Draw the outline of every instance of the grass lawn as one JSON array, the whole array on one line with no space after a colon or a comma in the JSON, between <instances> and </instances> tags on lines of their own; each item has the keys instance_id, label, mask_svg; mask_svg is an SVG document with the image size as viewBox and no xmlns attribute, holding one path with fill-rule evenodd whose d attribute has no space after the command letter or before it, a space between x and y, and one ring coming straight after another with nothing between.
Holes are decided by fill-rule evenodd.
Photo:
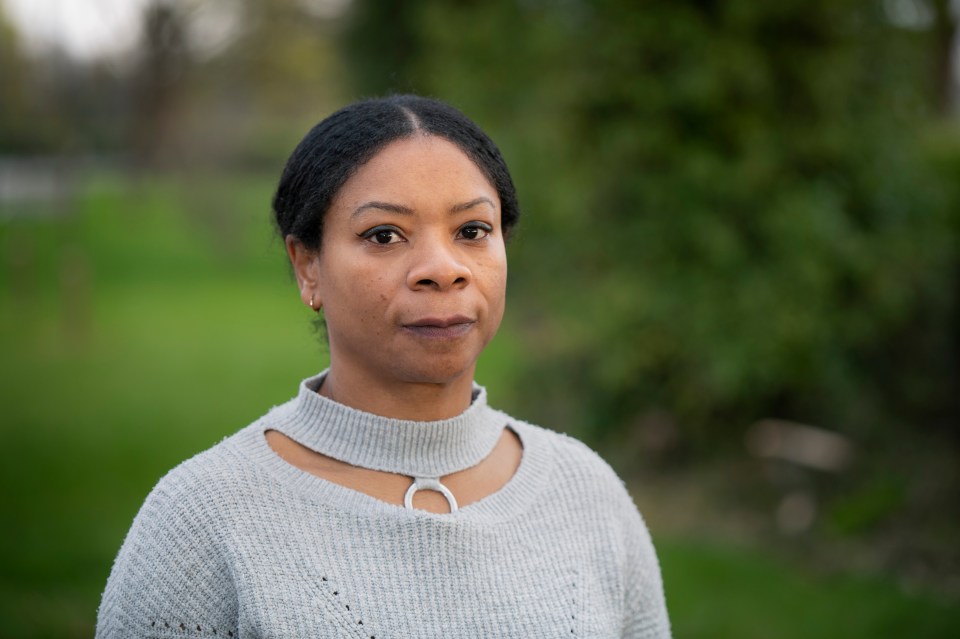
<instances>
[{"instance_id":1,"label":"grass lawn","mask_svg":"<svg viewBox=\"0 0 960 639\"><path fill-rule=\"evenodd\" d=\"M824 575L754 550L693 540L667 539L658 545L674 633L677 638L749 639L777 639L922 637L932 639L958 636L960 629L960 608L932 598L904 594L893 582L853 575Z\"/></svg>"},{"instance_id":2,"label":"grass lawn","mask_svg":"<svg viewBox=\"0 0 960 639\"><path fill-rule=\"evenodd\" d=\"M0 616L2 637L91 637L99 596L122 538L146 493L167 469L246 424L293 393L298 380L324 367L325 356L283 263L281 244L271 240L267 216L272 177L204 181L203 192L190 191L175 182L123 184L108 176L91 180L66 217L0 216L0 396L4 410L0 505ZM891 583L854 577L822 577L773 560L760 552L670 538L659 543L676 637L960 637L960 613L928 598L905 596ZM511 387L509 356L516 348L507 330L486 353L479 376L495 399Z\"/></svg>"}]
</instances>

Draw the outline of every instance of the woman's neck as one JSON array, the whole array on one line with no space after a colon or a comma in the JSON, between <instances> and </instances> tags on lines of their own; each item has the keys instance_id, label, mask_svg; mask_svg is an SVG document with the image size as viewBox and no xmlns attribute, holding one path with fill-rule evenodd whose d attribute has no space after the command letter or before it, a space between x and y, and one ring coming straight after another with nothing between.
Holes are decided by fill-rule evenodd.
<instances>
[{"instance_id":1,"label":"woman's neck","mask_svg":"<svg viewBox=\"0 0 960 639\"><path fill-rule=\"evenodd\" d=\"M358 371L337 367L331 361L331 367L317 393L346 406L373 414L396 419L420 421L433 421L447 419L460 414L469 407L472 396L474 367L450 381L441 383L394 381L373 378Z\"/></svg>"}]
</instances>

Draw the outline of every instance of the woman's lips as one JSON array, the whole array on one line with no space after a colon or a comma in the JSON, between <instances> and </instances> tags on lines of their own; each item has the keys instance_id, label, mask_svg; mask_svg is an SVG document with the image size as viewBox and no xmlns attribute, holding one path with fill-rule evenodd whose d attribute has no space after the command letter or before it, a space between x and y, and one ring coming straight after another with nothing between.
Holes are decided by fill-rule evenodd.
<instances>
[{"instance_id":1,"label":"woman's lips","mask_svg":"<svg viewBox=\"0 0 960 639\"><path fill-rule=\"evenodd\" d=\"M467 334L475 324L475 320L464 316L453 316L445 318L436 318L432 317L420 319L403 325L404 329L420 337L435 339L454 339Z\"/></svg>"}]
</instances>

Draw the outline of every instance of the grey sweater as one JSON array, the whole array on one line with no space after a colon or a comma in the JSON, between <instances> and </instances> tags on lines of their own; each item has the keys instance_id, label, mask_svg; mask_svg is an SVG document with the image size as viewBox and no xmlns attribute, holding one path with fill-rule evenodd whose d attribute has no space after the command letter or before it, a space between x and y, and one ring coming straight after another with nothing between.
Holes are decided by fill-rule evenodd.
<instances>
[{"instance_id":1,"label":"grey sweater","mask_svg":"<svg viewBox=\"0 0 960 639\"><path fill-rule=\"evenodd\" d=\"M116 559L99 610L97 637L352 637L356 639L434 637L670 637L659 568L646 526L620 480L595 453L571 438L519 421L487 406L485 392L478 386L471 406L456 418L435 422L396 421L351 409L316 394L323 375L303 381L298 396L224 441L178 466L158 483L137 515ZM522 441L523 457L515 476L499 491L454 513L436 514L389 504L297 469L281 459L267 444L263 433L271 428L318 452L362 467L433 478L472 466L490 453L505 425Z\"/></svg>"}]
</instances>

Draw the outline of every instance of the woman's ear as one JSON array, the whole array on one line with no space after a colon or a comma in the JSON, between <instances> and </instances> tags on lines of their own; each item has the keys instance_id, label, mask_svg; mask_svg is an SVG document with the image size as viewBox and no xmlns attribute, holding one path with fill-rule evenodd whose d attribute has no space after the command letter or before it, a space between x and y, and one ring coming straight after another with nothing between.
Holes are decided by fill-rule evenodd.
<instances>
[{"instance_id":1,"label":"woman's ear","mask_svg":"<svg viewBox=\"0 0 960 639\"><path fill-rule=\"evenodd\" d=\"M315 311L319 311L322 307L322 301L320 297L319 282L320 267L318 253L304 245L299 239L292 235L287 235L285 239L285 246L293 268L303 303L309 306Z\"/></svg>"}]
</instances>

